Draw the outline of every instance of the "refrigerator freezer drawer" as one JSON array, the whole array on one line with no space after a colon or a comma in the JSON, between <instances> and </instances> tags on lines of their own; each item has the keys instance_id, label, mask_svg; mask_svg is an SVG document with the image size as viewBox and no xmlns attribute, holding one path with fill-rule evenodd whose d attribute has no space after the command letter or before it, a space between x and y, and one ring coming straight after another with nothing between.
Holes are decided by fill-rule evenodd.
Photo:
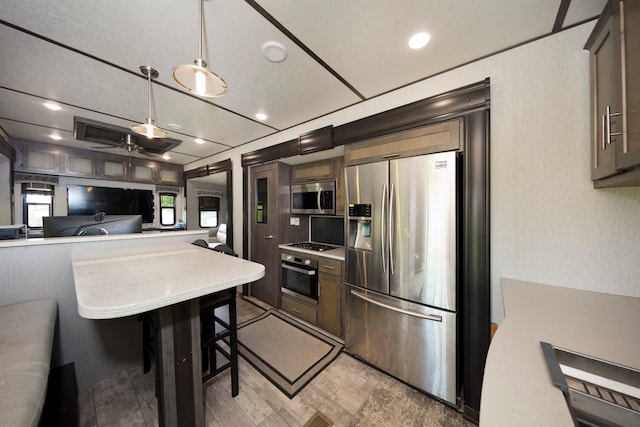
<instances>
[{"instance_id":1,"label":"refrigerator freezer drawer","mask_svg":"<svg viewBox=\"0 0 640 427\"><path fill-rule=\"evenodd\" d=\"M348 286L347 291L345 343L346 350L388 373L415 387L457 406L456 314L404 301L360 288Z\"/></svg>"}]
</instances>

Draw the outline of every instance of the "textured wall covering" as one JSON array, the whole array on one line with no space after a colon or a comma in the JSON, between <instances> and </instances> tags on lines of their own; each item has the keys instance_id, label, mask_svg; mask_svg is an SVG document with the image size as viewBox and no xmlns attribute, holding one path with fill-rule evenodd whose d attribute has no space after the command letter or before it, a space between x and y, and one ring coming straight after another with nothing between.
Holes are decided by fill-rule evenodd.
<instances>
[{"instance_id":1,"label":"textured wall covering","mask_svg":"<svg viewBox=\"0 0 640 427\"><path fill-rule=\"evenodd\" d=\"M567 31L539 40L414 84L218 156L204 160L202 164L231 157L234 167L233 175L235 224L242 224L242 172L240 166L240 154L295 138L298 134L330 124L338 125L457 88L490 77L491 83L491 258L492 320L499 323L504 315L499 278L505 277L553 285L640 297L640 188L594 189L589 176L590 125L589 114L589 53L582 48L595 23L591 22ZM242 249L242 229L237 225L234 230L234 248Z\"/></svg>"}]
</instances>

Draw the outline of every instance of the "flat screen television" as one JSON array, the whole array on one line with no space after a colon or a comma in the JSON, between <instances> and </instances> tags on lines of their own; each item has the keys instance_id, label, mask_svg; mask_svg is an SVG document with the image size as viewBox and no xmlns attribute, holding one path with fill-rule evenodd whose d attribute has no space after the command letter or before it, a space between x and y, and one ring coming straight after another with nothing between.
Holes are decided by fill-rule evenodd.
<instances>
[{"instance_id":1,"label":"flat screen television","mask_svg":"<svg viewBox=\"0 0 640 427\"><path fill-rule=\"evenodd\" d=\"M107 215L141 215L143 223L152 223L154 219L154 197L153 190L129 189L76 185L67 185L67 192L68 215L72 216L79 215L94 215L99 212L103 212Z\"/></svg>"},{"instance_id":2,"label":"flat screen television","mask_svg":"<svg viewBox=\"0 0 640 427\"><path fill-rule=\"evenodd\" d=\"M344 246L344 217L324 216L310 216L310 240L314 242L340 246Z\"/></svg>"},{"instance_id":3,"label":"flat screen television","mask_svg":"<svg viewBox=\"0 0 640 427\"><path fill-rule=\"evenodd\" d=\"M100 213L96 215L84 216L80 215L72 216L53 216L43 217L43 231L44 237L56 237L79 236L142 233L142 221L140 215L104 215Z\"/></svg>"}]
</instances>

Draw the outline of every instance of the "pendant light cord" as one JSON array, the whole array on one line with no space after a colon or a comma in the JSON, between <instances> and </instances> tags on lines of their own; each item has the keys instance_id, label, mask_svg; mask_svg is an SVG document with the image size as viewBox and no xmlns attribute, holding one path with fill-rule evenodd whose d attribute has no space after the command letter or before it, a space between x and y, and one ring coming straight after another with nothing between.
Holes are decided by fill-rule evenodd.
<instances>
[{"instance_id":1,"label":"pendant light cord","mask_svg":"<svg viewBox=\"0 0 640 427\"><path fill-rule=\"evenodd\" d=\"M149 69L147 73L148 81L148 118L150 118L152 117L151 112L151 70Z\"/></svg>"},{"instance_id":2,"label":"pendant light cord","mask_svg":"<svg viewBox=\"0 0 640 427\"><path fill-rule=\"evenodd\" d=\"M198 2L200 3L199 24L199 35L198 46L199 54L198 58L203 59L203 31L204 9L204 2L205 1L201 0Z\"/></svg>"}]
</instances>

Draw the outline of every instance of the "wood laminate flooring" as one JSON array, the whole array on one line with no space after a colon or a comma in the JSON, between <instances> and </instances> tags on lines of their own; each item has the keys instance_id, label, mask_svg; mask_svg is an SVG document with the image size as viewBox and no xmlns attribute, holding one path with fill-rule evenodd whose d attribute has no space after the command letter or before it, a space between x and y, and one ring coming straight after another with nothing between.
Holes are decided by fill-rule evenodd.
<instances>
[{"instance_id":1,"label":"wood laminate flooring","mask_svg":"<svg viewBox=\"0 0 640 427\"><path fill-rule=\"evenodd\" d=\"M231 397L231 383L229 370L204 383L205 425L212 427L264 427L303 426L318 410L334 422L335 426L418 426L469 427L475 425L463 419L461 413L429 397L346 354L342 354L291 400L239 356L240 394L235 398ZM126 371L81 390L79 396L80 427L131 426L158 426L157 401L155 395L155 380L153 372L143 374L141 367ZM263 313L260 302L252 299L238 298L238 323Z\"/></svg>"}]
</instances>

